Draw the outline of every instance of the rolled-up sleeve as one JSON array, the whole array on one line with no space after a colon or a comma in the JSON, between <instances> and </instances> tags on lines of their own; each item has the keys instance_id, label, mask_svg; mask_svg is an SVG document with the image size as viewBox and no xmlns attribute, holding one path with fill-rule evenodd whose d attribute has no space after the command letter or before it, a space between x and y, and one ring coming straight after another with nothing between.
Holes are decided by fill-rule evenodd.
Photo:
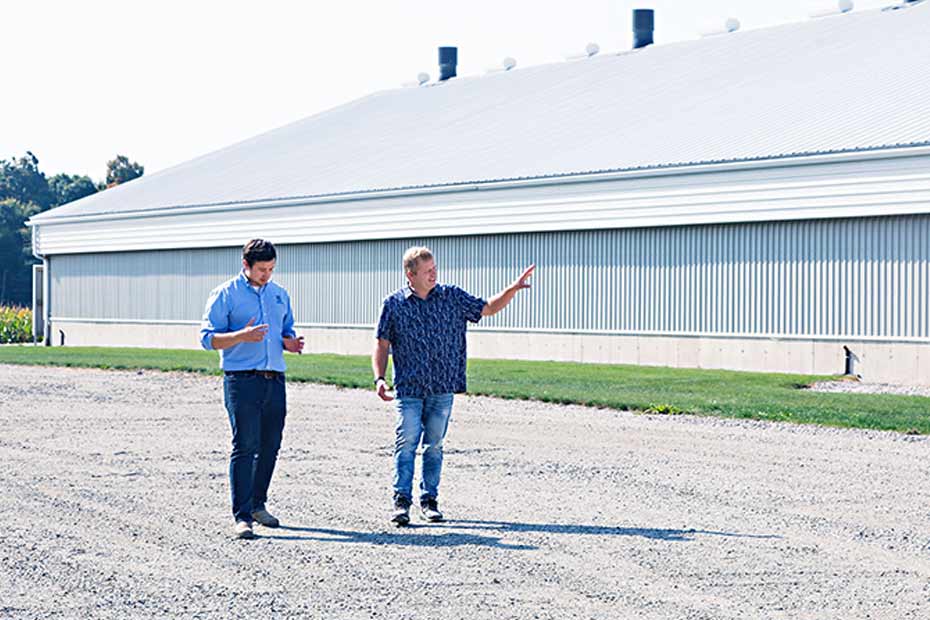
<instances>
[{"instance_id":1,"label":"rolled-up sleeve","mask_svg":"<svg viewBox=\"0 0 930 620\"><path fill-rule=\"evenodd\" d=\"M294 329L294 321L290 297L288 295L285 297L286 301L286 311L282 323L282 338L296 338L296 333Z\"/></svg>"},{"instance_id":2,"label":"rolled-up sleeve","mask_svg":"<svg viewBox=\"0 0 930 620\"><path fill-rule=\"evenodd\" d=\"M207 301L201 323L200 336L200 342L203 349L209 350L213 350L212 341L214 335L218 333L226 333L229 329L229 321L226 292L224 288L220 288L213 290Z\"/></svg>"}]
</instances>

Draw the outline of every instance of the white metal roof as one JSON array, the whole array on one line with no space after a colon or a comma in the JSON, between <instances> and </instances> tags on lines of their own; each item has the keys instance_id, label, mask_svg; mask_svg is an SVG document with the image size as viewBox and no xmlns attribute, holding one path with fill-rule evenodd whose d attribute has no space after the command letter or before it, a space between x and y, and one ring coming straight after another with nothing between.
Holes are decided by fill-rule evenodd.
<instances>
[{"instance_id":1,"label":"white metal roof","mask_svg":"<svg viewBox=\"0 0 930 620\"><path fill-rule=\"evenodd\" d=\"M62 216L129 212L340 194L720 162L752 160L930 144L930 64L930 3L922 2L896 10L873 10L677 43L651 46L640 50L475 77L456 78L441 84L379 92L179 165L43 213L31 220L35 224Z\"/></svg>"}]
</instances>

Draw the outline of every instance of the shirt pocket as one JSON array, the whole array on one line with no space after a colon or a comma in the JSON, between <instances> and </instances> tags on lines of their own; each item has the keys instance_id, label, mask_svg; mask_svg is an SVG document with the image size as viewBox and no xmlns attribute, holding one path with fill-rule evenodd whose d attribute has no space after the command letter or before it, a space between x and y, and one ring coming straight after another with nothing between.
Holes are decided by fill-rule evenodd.
<instances>
[{"instance_id":1,"label":"shirt pocket","mask_svg":"<svg viewBox=\"0 0 930 620\"><path fill-rule=\"evenodd\" d=\"M270 304L266 304L266 307L269 308L269 313L274 317L278 324L282 324L283 320L287 313L287 306L286 302L279 298L273 298Z\"/></svg>"},{"instance_id":2,"label":"shirt pocket","mask_svg":"<svg viewBox=\"0 0 930 620\"><path fill-rule=\"evenodd\" d=\"M286 305L277 303L272 298L270 302L266 300L264 307L266 315L263 321L269 325L269 333L280 335L283 329L284 316L286 315Z\"/></svg>"}]
</instances>

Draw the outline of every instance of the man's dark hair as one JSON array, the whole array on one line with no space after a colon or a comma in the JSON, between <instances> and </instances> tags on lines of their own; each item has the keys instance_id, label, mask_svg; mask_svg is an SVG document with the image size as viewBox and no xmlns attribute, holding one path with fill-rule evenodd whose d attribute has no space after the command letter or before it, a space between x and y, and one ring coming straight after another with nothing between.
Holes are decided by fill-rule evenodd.
<instances>
[{"instance_id":1,"label":"man's dark hair","mask_svg":"<svg viewBox=\"0 0 930 620\"><path fill-rule=\"evenodd\" d=\"M246 243L243 249L243 258L251 268L257 262L264 262L276 259L276 252L275 248L271 242L261 239L253 239Z\"/></svg>"}]
</instances>

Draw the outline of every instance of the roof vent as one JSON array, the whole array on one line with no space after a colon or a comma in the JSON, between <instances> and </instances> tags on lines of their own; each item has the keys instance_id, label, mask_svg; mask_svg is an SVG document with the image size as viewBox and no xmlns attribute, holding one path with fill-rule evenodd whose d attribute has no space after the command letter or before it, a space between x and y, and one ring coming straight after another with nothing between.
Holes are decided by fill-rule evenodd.
<instances>
[{"instance_id":1,"label":"roof vent","mask_svg":"<svg viewBox=\"0 0 930 620\"><path fill-rule=\"evenodd\" d=\"M439 47L439 81L444 81L456 77L457 59L457 47Z\"/></svg>"},{"instance_id":2,"label":"roof vent","mask_svg":"<svg viewBox=\"0 0 930 620\"><path fill-rule=\"evenodd\" d=\"M591 57L599 53L600 49L599 44L592 42L586 45L584 51L577 53L567 54L564 56L566 60L577 60Z\"/></svg>"},{"instance_id":3,"label":"roof vent","mask_svg":"<svg viewBox=\"0 0 930 620\"><path fill-rule=\"evenodd\" d=\"M421 86L429 82L430 77L428 73L422 72L418 73L415 81L405 82L400 85L405 88Z\"/></svg>"},{"instance_id":4,"label":"roof vent","mask_svg":"<svg viewBox=\"0 0 930 620\"><path fill-rule=\"evenodd\" d=\"M653 43L654 20L654 9L633 9L633 49L640 49Z\"/></svg>"},{"instance_id":5,"label":"roof vent","mask_svg":"<svg viewBox=\"0 0 930 620\"><path fill-rule=\"evenodd\" d=\"M739 30L741 24L737 18L729 16L721 26L710 26L702 30L699 34L703 37L713 36L730 33Z\"/></svg>"},{"instance_id":6,"label":"roof vent","mask_svg":"<svg viewBox=\"0 0 930 620\"><path fill-rule=\"evenodd\" d=\"M925 0L902 0L902 4L889 6L881 9L883 11L893 11L910 7L910 6L915 5L924 1Z\"/></svg>"},{"instance_id":7,"label":"roof vent","mask_svg":"<svg viewBox=\"0 0 930 620\"><path fill-rule=\"evenodd\" d=\"M509 71L516 67L517 63L516 59L508 56L503 59L500 64L489 68L486 71L486 73L490 74Z\"/></svg>"},{"instance_id":8,"label":"roof vent","mask_svg":"<svg viewBox=\"0 0 930 620\"><path fill-rule=\"evenodd\" d=\"M815 10L810 13L810 18L816 18L850 12L854 9L854 4L853 0L835 0L828 2L821 2L819 6L815 7Z\"/></svg>"}]
</instances>

